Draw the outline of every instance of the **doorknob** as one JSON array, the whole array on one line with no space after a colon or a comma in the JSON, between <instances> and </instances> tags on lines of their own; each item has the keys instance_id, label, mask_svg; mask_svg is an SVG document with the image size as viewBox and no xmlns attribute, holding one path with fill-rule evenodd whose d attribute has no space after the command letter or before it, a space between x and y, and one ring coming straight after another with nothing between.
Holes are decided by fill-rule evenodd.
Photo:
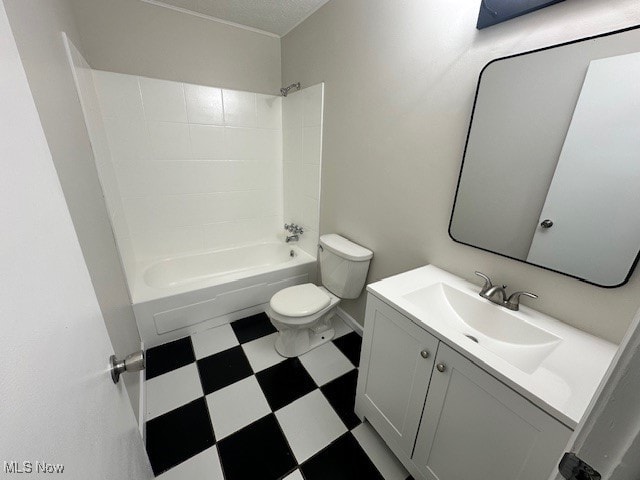
<instances>
[{"instance_id":1,"label":"doorknob","mask_svg":"<svg viewBox=\"0 0 640 480\"><path fill-rule=\"evenodd\" d=\"M545 220L541 222L540 226L543 228L547 229L552 227L554 223L549 219L545 219Z\"/></svg>"},{"instance_id":2,"label":"doorknob","mask_svg":"<svg viewBox=\"0 0 640 480\"><path fill-rule=\"evenodd\" d=\"M115 355L111 355L110 360L110 371L112 380L116 385L119 381L120 375L125 372L137 372L143 370L145 367L145 354L142 350L131 354L122 360L118 360Z\"/></svg>"}]
</instances>

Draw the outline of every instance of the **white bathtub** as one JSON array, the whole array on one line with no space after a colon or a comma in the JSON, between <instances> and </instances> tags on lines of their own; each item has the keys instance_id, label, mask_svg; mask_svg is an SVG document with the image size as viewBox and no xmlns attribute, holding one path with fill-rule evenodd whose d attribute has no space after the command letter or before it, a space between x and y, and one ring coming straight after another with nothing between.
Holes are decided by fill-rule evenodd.
<instances>
[{"instance_id":1,"label":"white bathtub","mask_svg":"<svg viewBox=\"0 0 640 480\"><path fill-rule=\"evenodd\" d=\"M288 286L316 281L316 259L296 246L290 246L283 243L267 243L235 248L167 258L137 265L136 278L131 282L133 307L144 345L150 347L263 311L271 296L279 290Z\"/></svg>"}]
</instances>

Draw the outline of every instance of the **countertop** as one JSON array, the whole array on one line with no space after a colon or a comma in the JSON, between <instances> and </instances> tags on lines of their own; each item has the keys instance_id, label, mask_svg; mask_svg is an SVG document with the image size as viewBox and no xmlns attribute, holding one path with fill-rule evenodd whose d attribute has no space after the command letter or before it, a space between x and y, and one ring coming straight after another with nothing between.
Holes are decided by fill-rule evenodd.
<instances>
[{"instance_id":1,"label":"countertop","mask_svg":"<svg viewBox=\"0 0 640 480\"><path fill-rule=\"evenodd\" d=\"M433 284L444 283L458 289L479 293L480 287L434 266L429 265L399 274L368 285L367 291L402 313L419 326L525 397L534 404L570 428L575 429L586 410L609 366L617 350L617 345L572 327L556 319L524 306L519 307L518 317L563 339L533 373L526 373L480 345L473 342L438 318L407 300L403 296Z\"/></svg>"}]
</instances>

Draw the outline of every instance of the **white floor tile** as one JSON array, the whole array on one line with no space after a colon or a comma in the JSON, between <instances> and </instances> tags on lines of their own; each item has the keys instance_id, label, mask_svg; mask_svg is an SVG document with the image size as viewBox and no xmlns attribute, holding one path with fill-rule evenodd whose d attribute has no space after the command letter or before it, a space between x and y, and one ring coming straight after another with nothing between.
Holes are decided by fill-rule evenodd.
<instances>
[{"instance_id":1,"label":"white floor tile","mask_svg":"<svg viewBox=\"0 0 640 480\"><path fill-rule=\"evenodd\" d=\"M278 333L273 333L273 334L265 336L242 345L242 346L251 366L256 373L272 366L285 360L285 358L278 354L274 347Z\"/></svg>"},{"instance_id":2,"label":"white floor tile","mask_svg":"<svg viewBox=\"0 0 640 480\"><path fill-rule=\"evenodd\" d=\"M224 478L217 450L218 449L214 446L189 459L166 472L156 478L160 480L224 480Z\"/></svg>"},{"instance_id":3,"label":"white floor tile","mask_svg":"<svg viewBox=\"0 0 640 480\"><path fill-rule=\"evenodd\" d=\"M308 352L298 357L316 383L320 386L348 372L354 368L352 364L348 359L331 341Z\"/></svg>"},{"instance_id":4,"label":"white floor tile","mask_svg":"<svg viewBox=\"0 0 640 480\"><path fill-rule=\"evenodd\" d=\"M344 322L341 318L336 315L332 319L332 325L335 331L334 339L340 338L340 337L352 332L354 330Z\"/></svg>"},{"instance_id":5,"label":"white floor tile","mask_svg":"<svg viewBox=\"0 0 640 480\"><path fill-rule=\"evenodd\" d=\"M196 364L193 363L151 379L145 382L146 394L146 419L147 421L192 401L204 395L201 384Z\"/></svg>"},{"instance_id":6,"label":"white floor tile","mask_svg":"<svg viewBox=\"0 0 640 480\"><path fill-rule=\"evenodd\" d=\"M304 480L304 479L300 471L298 470L296 470L290 474L282 479L285 480Z\"/></svg>"},{"instance_id":7,"label":"white floor tile","mask_svg":"<svg viewBox=\"0 0 640 480\"><path fill-rule=\"evenodd\" d=\"M315 390L285 407L275 413L298 463L302 463L318 452L347 431L345 426L319 389Z\"/></svg>"},{"instance_id":8,"label":"white floor tile","mask_svg":"<svg viewBox=\"0 0 640 480\"><path fill-rule=\"evenodd\" d=\"M270 413L270 408L255 376L251 376L215 392L206 397L216 439L219 440L231 434Z\"/></svg>"},{"instance_id":9,"label":"white floor tile","mask_svg":"<svg viewBox=\"0 0 640 480\"><path fill-rule=\"evenodd\" d=\"M228 349L238 345L239 343L230 325L227 324L191 335L196 359L200 359Z\"/></svg>"},{"instance_id":10,"label":"white floor tile","mask_svg":"<svg viewBox=\"0 0 640 480\"><path fill-rule=\"evenodd\" d=\"M368 422L364 422L354 429L352 432L354 436L373 463L383 476L385 480L405 480L409 474L403 466Z\"/></svg>"}]
</instances>

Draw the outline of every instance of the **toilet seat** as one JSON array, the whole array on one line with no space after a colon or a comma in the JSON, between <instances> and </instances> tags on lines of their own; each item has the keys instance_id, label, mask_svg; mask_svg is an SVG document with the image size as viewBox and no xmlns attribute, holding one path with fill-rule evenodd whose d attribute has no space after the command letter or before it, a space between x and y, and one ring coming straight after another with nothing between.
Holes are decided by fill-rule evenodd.
<instances>
[{"instance_id":1,"label":"toilet seat","mask_svg":"<svg viewBox=\"0 0 640 480\"><path fill-rule=\"evenodd\" d=\"M324 290L313 284L308 283L300 285L289 287L279 291L271 298L270 303L271 310L280 316L292 318L308 317L317 313L329 306L331 302L331 298Z\"/></svg>"},{"instance_id":2,"label":"toilet seat","mask_svg":"<svg viewBox=\"0 0 640 480\"><path fill-rule=\"evenodd\" d=\"M336 307L340 303L340 299L323 287L318 287L312 284L307 284L313 286L321 293L327 296L329 299L325 306L314 312L304 316L298 316L298 317L281 314L273 308L271 303L271 301L267 307L266 312L270 319L292 328L304 328L315 323L321 318L326 315ZM286 289L294 289L299 286L289 287ZM276 302L276 307L279 307L277 300ZM322 298L319 294L317 298ZM276 295L280 293L279 291Z\"/></svg>"}]
</instances>

